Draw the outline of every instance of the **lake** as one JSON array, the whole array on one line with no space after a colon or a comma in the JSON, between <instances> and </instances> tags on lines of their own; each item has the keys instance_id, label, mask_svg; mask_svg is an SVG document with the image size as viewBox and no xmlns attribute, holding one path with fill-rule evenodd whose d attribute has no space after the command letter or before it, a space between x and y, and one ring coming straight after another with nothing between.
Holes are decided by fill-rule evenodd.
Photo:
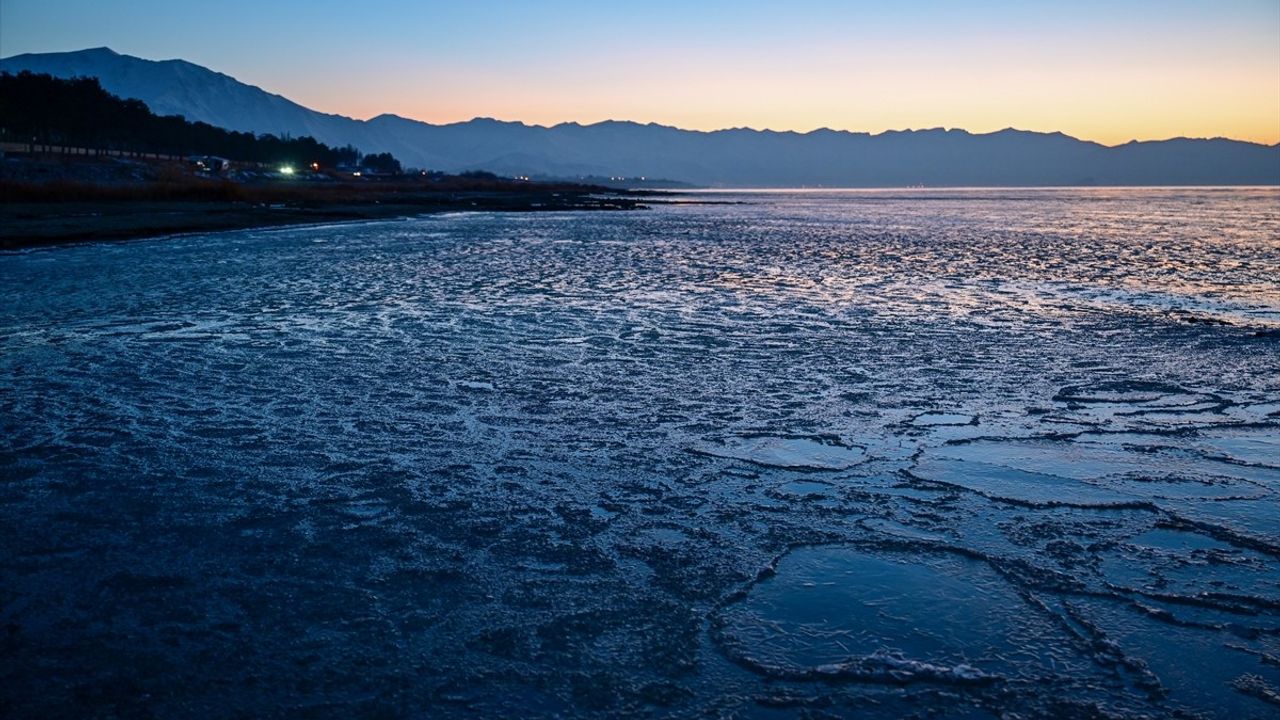
<instances>
[{"instance_id":1,"label":"lake","mask_svg":"<svg viewBox=\"0 0 1280 720\"><path fill-rule=\"evenodd\" d=\"M0 255L0 590L2 706L19 716L599 716L999 716L1003 715L1274 717L1280 692L1280 189L945 190L694 193L647 211L472 214L74 246Z\"/></svg>"}]
</instances>

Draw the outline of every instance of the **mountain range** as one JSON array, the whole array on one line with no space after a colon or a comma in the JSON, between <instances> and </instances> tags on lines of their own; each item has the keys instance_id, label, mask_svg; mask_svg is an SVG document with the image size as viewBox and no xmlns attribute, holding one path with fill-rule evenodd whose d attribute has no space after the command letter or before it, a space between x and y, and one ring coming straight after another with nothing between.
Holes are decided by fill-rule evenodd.
<instances>
[{"instance_id":1,"label":"mountain range","mask_svg":"<svg viewBox=\"0 0 1280 720\"><path fill-rule=\"evenodd\" d=\"M437 125L386 114L363 120L319 112L221 73L181 60L151 61L100 48L73 52L18 55L0 60L0 72L43 72L59 77L96 77L111 94L142 100L157 114L174 114L233 130L296 136L310 135L329 145L352 145L367 153L390 151L406 165L450 172L481 169L508 175L575 177L586 175L671 178L706 186L743 187L782 187L1116 185L1280 185L1280 147L1233 140L1180 138L1106 146L1065 135L1009 129L985 134L956 129L902 130L874 134L823 129L805 133L736 128L708 132L613 120L587 125L569 122L549 127L479 118L465 122Z\"/></svg>"}]
</instances>

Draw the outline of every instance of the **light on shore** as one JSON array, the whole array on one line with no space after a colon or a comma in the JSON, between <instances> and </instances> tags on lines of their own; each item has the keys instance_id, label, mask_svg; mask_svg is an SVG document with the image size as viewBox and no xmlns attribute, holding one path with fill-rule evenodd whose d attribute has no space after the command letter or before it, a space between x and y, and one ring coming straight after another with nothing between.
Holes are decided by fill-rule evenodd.
<instances>
[{"instance_id":1,"label":"light on shore","mask_svg":"<svg viewBox=\"0 0 1280 720\"><path fill-rule=\"evenodd\" d=\"M284 175L291 175L294 173L294 169L290 166L286 165L280 168L280 173Z\"/></svg>"}]
</instances>

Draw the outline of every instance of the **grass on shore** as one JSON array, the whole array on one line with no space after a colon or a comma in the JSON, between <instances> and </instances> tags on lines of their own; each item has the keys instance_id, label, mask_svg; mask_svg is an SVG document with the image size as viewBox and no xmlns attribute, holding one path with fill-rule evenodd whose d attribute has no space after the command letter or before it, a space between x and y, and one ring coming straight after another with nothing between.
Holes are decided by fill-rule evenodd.
<instances>
[{"instance_id":1,"label":"grass on shore","mask_svg":"<svg viewBox=\"0 0 1280 720\"><path fill-rule=\"evenodd\" d=\"M519 181L488 175L408 175L395 177L357 178L337 173L282 179L259 175L236 181L199 175L183 164L168 162L124 163L85 159L11 158L0 164L0 250L93 240L133 238L186 232L404 216L449 210L529 211L534 210L613 210L643 207L636 198L619 196L616 190L589 185Z\"/></svg>"}]
</instances>

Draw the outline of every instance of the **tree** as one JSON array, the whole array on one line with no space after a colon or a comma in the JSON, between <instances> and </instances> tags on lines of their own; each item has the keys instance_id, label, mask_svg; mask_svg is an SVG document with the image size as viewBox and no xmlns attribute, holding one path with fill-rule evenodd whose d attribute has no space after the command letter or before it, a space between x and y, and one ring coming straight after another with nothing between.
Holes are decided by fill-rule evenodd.
<instances>
[{"instance_id":1,"label":"tree","mask_svg":"<svg viewBox=\"0 0 1280 720\"><path fill-rule=\"evenodd\" d=\"M375 173L390 174L401 174L402 170L401 163L388 152L383 153L367 155L362 159L361 163L363 167Z\"/></svg>"},{"instance_id":2,"label":"tree","mask_svg":"<svg viewBox=\"0 0 1280 720\"><path fill-rule=\"evenodd\" d=\"M157 116L140 100L123 100L105 91L96 78L60 79L24 71L18 74L0 73L0 124L8 140L173 155L213 155L237 161L305 166L316 163L325 168L355 162L360 153L355 147L332 148L309 137L290 138L231 131L200 122L190 122L180 116ZM371 157L389 172L399 172L400 163L387 152Z\"/></svg>"}]
</instances>

